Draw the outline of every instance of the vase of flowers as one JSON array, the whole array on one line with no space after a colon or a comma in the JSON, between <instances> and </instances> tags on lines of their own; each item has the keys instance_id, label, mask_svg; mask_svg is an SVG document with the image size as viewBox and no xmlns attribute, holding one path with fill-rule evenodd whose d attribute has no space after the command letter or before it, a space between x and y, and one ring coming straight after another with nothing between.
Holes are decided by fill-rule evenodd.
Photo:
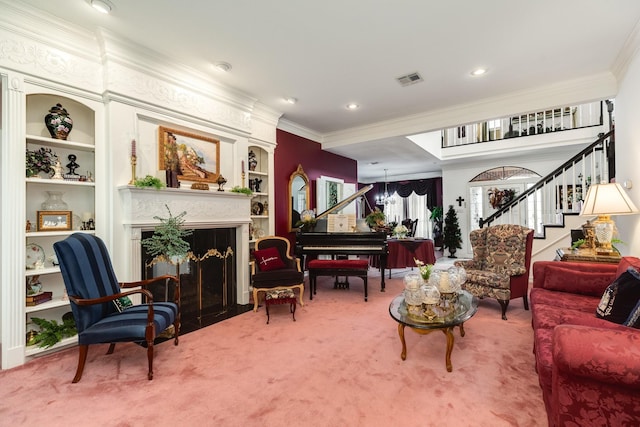
<instances>
[{"instance_id":1,"label":"vase of flowers","mask_svg":"<svg viewBox=\"0 0 640 427\"><path fill-rule=\"evenodd\" d=\"M317 219L315 217L315 212L312 210L305 210L301 213L300 220L296 222L295 227L300 229L301 232L313 232L317 223Z\"/></svg>"},{"instance_id":2,"label":"vase of flowers","mask_svg":"<svg viewBox=\"0 0 640 427\"><path fill-rule=\"evenodd\" d=\"M55 172L54 167L57 161L57 156L49 147L41 147L37 150L31 151L33 150L26 149L26 177L36 177L41 171L51 175Z\"/></svg>"},{"instance_id":3,"label":"vase of flowers","mask_svg":"<svg viewBox=\"0 0 640 427\"><path fill-rule=\"evenodd\" d=\"M59 103L58 103L50 109L48 114L45 117L45 124L52 138L57 139L66 140L73 126L73 121L70 117L66 109Z\"/></svg>"},{"instance_id":4,"label":"vase of flowers","mask_svg":"<svg viewBox=\"0 0 640 427\"><path fill-rule=\"evenodd\" d=\"M408 231L407 227L401 224L394 226L393 232L395 237L399 239L403 239L407 237Z\"/></svg>"}]
</instances>

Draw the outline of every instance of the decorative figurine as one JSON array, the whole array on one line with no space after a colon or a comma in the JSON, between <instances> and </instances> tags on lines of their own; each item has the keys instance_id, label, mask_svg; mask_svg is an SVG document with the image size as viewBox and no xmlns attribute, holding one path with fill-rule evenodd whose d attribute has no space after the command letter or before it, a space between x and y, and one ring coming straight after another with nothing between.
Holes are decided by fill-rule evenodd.
<instances>
[{"instance_id":1,"label":"decorative figurine","mask_svg":"<svg viewBox=\"0 0 640 427\"><path fill-rule=\"evenodd\" d=\"M62 174L63 167L62 166L59 160L58 159L53 167L54 173L54 174L51 179L59 180L63 180L64 178Z\"/></svg>"},{"instance_id":2,"label":"decorative figurine","mask_svg":"<svg viewBox=\"0 0 640 427\"><path fill-rule=\"evenodd\" d=\"M260 185L262 181L262 179L256 178L252 180L250 180L250 183L253 182L253 187L251 188L254 192L259 193L260 191Z\"/></svg>"},{"instance_id":3,"label":"decorative figurine","mask_svg":"<svg viewBox=\"0 0 640 427\"><path fill-rule=\"evenodd\" d=\"M75 171L80 165L76 163L77 156L74 154L70 154L68 155L68 159L70 162L65 166L69 169L69 173L66 175L79 176Z\"/></svg>"},{"instance_id":4,"label":"decorative figurine","mask_svg":"<svg viewBox=\"0 0 640 427\"><path fill-rule=\"evenodd\" d=\"M221 175L219 175L216 182L217 182L218 186L219 186L218 191L224 191L223 187L226 182L227 184L227 180Z\"/></svg>"},{"instance_id":5,"label":"decorative figurine","mask_svg":"<svg viewBox=\"0 0 640 427\"><path fill-rule=\"evenodd\" d=\"M252 150L250 150L248 156L249 171L255 171L258 163L256 155Z\"/></svg>"}]
</instances>

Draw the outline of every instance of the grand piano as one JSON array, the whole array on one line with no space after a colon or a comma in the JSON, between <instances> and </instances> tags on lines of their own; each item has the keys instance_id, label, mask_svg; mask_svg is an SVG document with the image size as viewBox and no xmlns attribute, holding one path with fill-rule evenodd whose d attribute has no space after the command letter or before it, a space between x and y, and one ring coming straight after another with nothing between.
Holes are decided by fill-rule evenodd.
<instances>
[{"instance_id":1,"label":"grand piano","mask_svg":"<svg viewBox=\"0 0 640 427\"><path fill-rule=\"evenodd\" d=\"M381 279L381 292L385 292L385 284L384 271L386 266L388 251L386 232L363 231L345 232L327 232L328 214L337 213L371 189L374 185L368 185L352 195L341 201L329 209L316 216L317 223L313 231L298 231L296 237L295 254L301 258L322 255L340 256L349 255L379 255ZM358 230L369 228L359 224Z\"/></svg>"}]
</instances>

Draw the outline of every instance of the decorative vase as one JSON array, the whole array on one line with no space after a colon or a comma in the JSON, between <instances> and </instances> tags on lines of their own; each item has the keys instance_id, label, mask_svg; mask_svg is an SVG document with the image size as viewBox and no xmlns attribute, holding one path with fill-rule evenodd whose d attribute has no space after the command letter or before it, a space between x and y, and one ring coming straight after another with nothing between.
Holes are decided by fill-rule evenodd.
<instances>
[{"instance_id":1,"label":"decorative vase","mask_svg":"<svg viewBox=\"0 0 640 427\"><path fill-rule=\"evenodd\" d=\"M45 117L45 124L52 138L57 139L66 140L73 127L73 122L65 108L59 103L50 109L48 114Z\"/></svg>"},{"instance_id":2,"label":"decorative vase","mask_svg":"<svg viewBox=\"0 0 640 427\"><path fill-rule=\"evenodd\" d=\"M46 191L47 195L47 198L41 205L42 210L51 211L63 211L68 210L68 205L63 199L62 201L63 192L55 191Z\"/></svg>"}]
</instances>

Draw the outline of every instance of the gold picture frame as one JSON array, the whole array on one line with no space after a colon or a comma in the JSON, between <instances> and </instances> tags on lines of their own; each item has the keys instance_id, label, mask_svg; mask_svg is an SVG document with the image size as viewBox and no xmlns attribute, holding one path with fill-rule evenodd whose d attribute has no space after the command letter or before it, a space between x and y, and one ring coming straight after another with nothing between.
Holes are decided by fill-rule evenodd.
<instances>
[{"instance_id":1,"label":"gold picture frame","mask_svg":"<svg viewBox=\"0 0 640 427\"><path fill-rule=\"evenodd\" d=\"M72 211L37 211L37 217L38 231L67 231L72 230Z\"/></svg>"},{"instance_id":2,"label":"gold picture frame","mask_svg":"<svg viewBox=\"0 0 640 427\"><path fill-rule=\"evenodd\" d=\"M158 134L159 164L159 170L172 170L177 172L178 180L215 183L220 175L220 141L214 138L204 136L191 132L159 126Z\"/></svg>"}]
</instances>

